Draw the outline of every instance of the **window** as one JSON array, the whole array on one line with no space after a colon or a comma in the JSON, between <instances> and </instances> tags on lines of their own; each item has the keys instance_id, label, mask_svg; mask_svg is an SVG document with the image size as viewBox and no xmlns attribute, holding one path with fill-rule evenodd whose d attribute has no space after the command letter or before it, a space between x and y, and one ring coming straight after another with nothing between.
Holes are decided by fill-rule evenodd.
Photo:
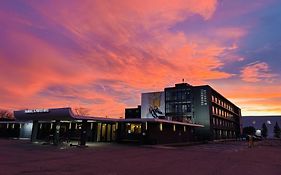
<instances>
[{"instance_id":1,"label":"window","mask_svg":"<svg viewBox=\"0 0 281 175\"><path fill-rule=\"evenodd\" d=\"M192 112L191 104L189 102L187 105L187 112Z\"/></svg>"},{"instance_id":2,"label":"window","mask_svg":"<svg viewBox=\"0 0 281 175\"><path fill-rule=\"evenodd\" d=\"M175 113L181 113L181 109L179 104L175 104Z\"/></svg>"},{"instance_id":3,"label":"window","mask_svg":"<svg viewBox=\"0 0 281 175\"><path fill-rule=\"evenodd\" d=\"M129 124L131 125L127 125L129 130L130 130L130 133L139 134L141 133L141 124Z\"/></svg>"},{"instance_id":4,"label":"window","mask_svg":"<svg viewBox=\"0 0 281 175\"><path fill-rule=\"evenodd\" d=\"M166 93L166 100L171 100L171 93L172 92L168 91Z\"/></svg>"},{"instance_id":5,"label":"window","mask_svg":"<svg viewBox=\"0 0 281 175\"><path fill-rule=\"evenodd\" d=\"M217 112L217 108L215 106L215 114L219 113Z\"/></svg>"},{"instance_id":6,"label":"window","mask_svg":"<svg viewBox=\"0 0 281 175\"><path fill-rule=\"evenodd\" d=\"M187 104L183 104L182 107L182 111L183 113L187 113L188 109L187 111Z\"/></svg>"}]
</instances>

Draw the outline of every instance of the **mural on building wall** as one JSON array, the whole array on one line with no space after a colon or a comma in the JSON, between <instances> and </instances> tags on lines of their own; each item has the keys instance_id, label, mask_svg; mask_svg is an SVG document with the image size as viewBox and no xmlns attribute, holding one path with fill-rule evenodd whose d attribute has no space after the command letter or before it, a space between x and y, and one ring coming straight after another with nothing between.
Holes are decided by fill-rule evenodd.
<instances>
[{"instance_id":1,"label":"mural on building wall","mask_svg":"<svg viewBox=\"0 0 281 175\"><path fill-rule=\"evenodd\" d=\"M143 93L141 97L141 118L157 118L164 117L165 115L165 99L164 92L153 92L151 93Z\"/></svg>"}]
</instances>

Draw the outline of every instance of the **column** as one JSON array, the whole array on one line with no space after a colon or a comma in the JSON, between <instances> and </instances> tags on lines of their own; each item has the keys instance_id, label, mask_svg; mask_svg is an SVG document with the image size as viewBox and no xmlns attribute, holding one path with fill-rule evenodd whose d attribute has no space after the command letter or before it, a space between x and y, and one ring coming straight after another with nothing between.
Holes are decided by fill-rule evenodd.
<instances>
[{"instance_id":1,"label":"column","mask_svg":"<svg viewBox=\"0 0 281 175\"><path fill-rule=\"evenodd\" d=\"M80 146L85 146L86 145L87 137L87 131L88 125L87 120L83 120L82 123L81 131L80 142Z\"/></svg>"},{"instance_id":2,"label":"column","mask_svg":"<svg viewBox=\"0 0 281 175\"><path fill-rule=\"evenodd\" d=\"M31 142L35 142L36 141L38 132L39 126L38 120L34 120L33 123L31 137Z\"/></svg>"},{"instance_id":3,"label":"column","mask_svg":"<svg viewBox=\"0 0 281 175\"><path fill-rule=\"evenodd\" d=\"M53 141L54 145L58 145L59 143L60 129L60 121L58 120L57 119L54 125L54 136Z\"/></svg>"}]
</instances>

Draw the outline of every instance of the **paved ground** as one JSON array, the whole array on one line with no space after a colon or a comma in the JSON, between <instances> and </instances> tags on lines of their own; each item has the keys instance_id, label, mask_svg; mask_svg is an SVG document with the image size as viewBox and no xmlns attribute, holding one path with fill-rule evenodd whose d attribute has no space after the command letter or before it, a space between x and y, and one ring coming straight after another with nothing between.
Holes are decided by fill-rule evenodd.
<instances>
[{"instance_id":1,"label":"paved ground","mask_svg":"<svg viewBox=\"0 0 281 175\"><path fill-rule=\"evenodd\" d=\"M6 140L0 139L0 175L8 175L19 174L23 175L52 174L60 175L79 174L108 175L124 175L169 174L212 175L260 175L281 175L281 141L265 141L261 142L253 149L247 148L246 142L234 142L209 144L190 146L173 147L161 146L144 147L112 144L95 144L88 148L70 148L62 149L49 145L32 144L27 141L13 140Z\"/></svg>"}]
</instances>

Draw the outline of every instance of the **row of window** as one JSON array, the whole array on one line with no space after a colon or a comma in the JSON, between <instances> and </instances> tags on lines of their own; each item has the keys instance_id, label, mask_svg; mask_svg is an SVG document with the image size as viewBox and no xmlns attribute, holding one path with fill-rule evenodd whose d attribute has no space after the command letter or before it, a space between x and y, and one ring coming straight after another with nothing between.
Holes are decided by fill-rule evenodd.
<instances>
[{"instance_id":1,"label":"row of window","mask_svg":"<svg viewBox=\"0 0 281 175\"><path fill-rule=\"evenodd\" d=\"M191 112L191 103L182 103L184 104L179 103L175 103L169 102L170 103L166 103L166 113L186 113Z\"/></svg>"},{"instance_id":2,"label":"row of window","mask_svg":"<svg viewBox=\"0 0 281 175\"><path fill-rule=\"evenodd\" d=\"M212 114L215 115L221 116L227 118L232 118L233 116L234 115L229 112L221 109L214 106L212 106Z\"/></svg>"},{"instance_id":3,"label":"row of window","mask_svg":"<svg viewBox=\"0 0 281 175\"><path fill-rule=\"evenodd\" d=\"M166 97L166 101L190 101L191 99L191 91L189 90L183 89L185 90L180 90L176 89L178 90L167 90L165 95Z\"/></svg>"},{"instance_id":4,"label":"row of window","mask_svg":"<svg viewBox=\"0 0 281 175\"><path fill-rule=\"evenodd\" d=\"M220 130L218 129L219 130L215 130L217 129L213 130L213 134L215 139L226 138L235 138L236 136L236 135L235 131Z\"/></svg>"},{"instance_id":5,"label":"row of window","mask_svg":"<svg viewBox=\"0 0 281 175\"><path fill-rule=\"evenodd\" d=\"M159 127L160 131L163 131L163 124L161 123L160 122ZM176 125L173 125L173 130L175 133L176 129ZM186 132L186 126L183 126L184 132Z\"/></svg>"},{"instance_id":6,"label":"row of window","mask_svg":"<svg viewBox=\"0 0 281 175\"><path fill-rule=\"evenodd\" d=\"M213 117L213 125L217 126L226 127L234 127L234 123L229 121L224 120L219 118Z\"/></svg>"},{"instance_id":7,"label":"row of window","mask_svg":"<svg viewBox=\"0 0 281 175\"><path fill-rule=\"evenodd\" d=\"M212 95L212 102L213 102L231 111L234 111L232 106L220 99L219 98Z\"/></svg>"}]
</instances>

